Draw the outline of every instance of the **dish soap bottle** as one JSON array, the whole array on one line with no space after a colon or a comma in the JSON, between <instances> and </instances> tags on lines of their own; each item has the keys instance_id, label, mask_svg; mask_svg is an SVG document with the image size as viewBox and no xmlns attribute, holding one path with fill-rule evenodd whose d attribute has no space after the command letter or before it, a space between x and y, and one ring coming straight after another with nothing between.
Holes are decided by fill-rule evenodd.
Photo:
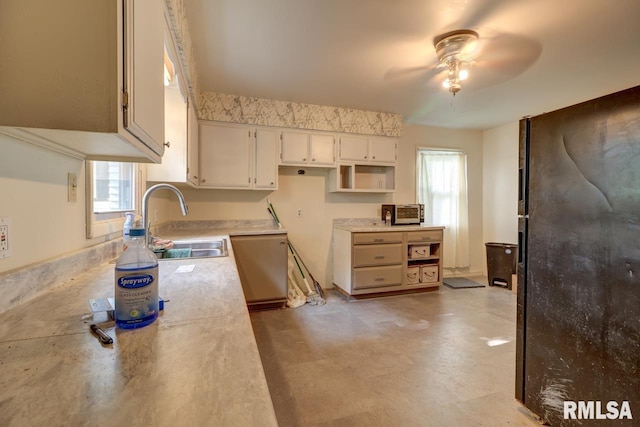
<instances>
[{"instance_id":1,"label":"dish soap bottle","mask_svg":"<svg viewBox=\"0 0 640 427\"><path fill-rule=\"evenodd\" d=\"M134 224L134 220L135 214L132 212L125 212L125 221L123 225L123 252L127 249L130 239L130 231Z\"/></svg>"},{"instance_id":2,"label":"dish soap bottle","mask_svg":"<svg viewBox=\"0 0 640 427\"><path fill-rule=\"evenodd\" d=\"M143 327L152 323L157 319L159 310L158 286L159 282L157 256L145 246L145 228L131 228L130 233L130 239L128 249L120 255L116 261L115 272L115 321L117 326L124 329L131 329Z\"/></svg>"}]
</instances>

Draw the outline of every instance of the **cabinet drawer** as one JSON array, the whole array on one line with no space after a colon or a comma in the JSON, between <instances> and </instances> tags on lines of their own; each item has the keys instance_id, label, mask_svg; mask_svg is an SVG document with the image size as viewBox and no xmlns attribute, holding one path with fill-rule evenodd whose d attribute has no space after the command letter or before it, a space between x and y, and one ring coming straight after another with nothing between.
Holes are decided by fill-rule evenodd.
<instances>
[{"instance_id":1,"label":"cabinet drawer","mask_svg":"<svg viewBox=\"0 0 640 427\"><path fill-rule=\"evenodd\" d=\"M436 231L422 231L408 232L408 242L430 242L434 241L438 242L442 241L442 231L438 230Z\"/></svg>"},{"instance_id":2,"label":"cabinet drawer","mask_svg":"<svg viewBox=\"0 0 640 427\"><path fill-rule=\"evenodd\" d=\"M369 245L355 246L354 249L354 267L369 266L381 265L398 264L402 263L402 244L396 244Z\"/></svg>"},{"instance_id":3,"label":"cabinet drawer","mask_svg":"<svg viewBox=\"0 0 640 427\"><path fill-rule=\"evenodd\" d=\"M370 244L393 243L402 243L402 232L373 232L371 233L353 233L353 243L357 245L360 244Z\"/></svg>"},{"instance_id":4,"label":"cabinet drawer","mask_svg":"<svg viewBox=\"0 0 640 427\"><path fill-rule=\"evenodd\" d=\"M382 287L395 286L395 285L400 286L402 282L402 265L394 265L392 266L358 268L354 269L354 279L353 288L358 289Z\"/></svg>"}]
</instances>

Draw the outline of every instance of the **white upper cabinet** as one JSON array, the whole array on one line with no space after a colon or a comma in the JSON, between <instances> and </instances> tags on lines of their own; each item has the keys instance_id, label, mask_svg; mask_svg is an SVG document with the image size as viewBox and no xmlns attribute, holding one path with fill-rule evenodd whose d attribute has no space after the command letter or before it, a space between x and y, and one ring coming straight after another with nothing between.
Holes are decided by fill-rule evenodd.
<instances>
[{"instance_id":1,"label":"white upper cabinet","mask_svg":"<svg viewBox=\"0 0 640 427\"><path fill-rule=\"evenodd\" d=\"M273 190L277 189L278 175L278 137L279 133L277 130L266 128L258 128L254 130L254 145L255 149L254 162L254 180L253 184L255 189L266 189Z\"/></svg>"},{"instance_id":2,"label":"white upper cabinet","mask_svg":"<svg viewBox=\"0 0 640 427\"><path fill-rule=\"evenodd\" d=\"M326 167L335 165L335 136L331 134L304 131L290 130L283 130L281 134L281 146L280 165L287 165L310 166L321 166Z\"/></svg>"},{"instance_id":3,"label":"white upper cabinet","mask_svg":"<svg viewBox=\"0 0 640 427\"><path fill-rule=\"evenodd\" d=\"M188 143L187 139L188 125L188 105L176 84L165 88L165 137L167 141L167 145L160 164L152 164L147 166L147 181L159 181L183 183L187 183L187 165Z\"/></svg>"},{"instance_id":4,"label":"white upper cabinet","mask_svg":"<svg viewBox=\"0 0 640 427\"><path fill-rule=\"evenodd\" d=\"M159 162L164 150L164 112L163 55L164 2L160 0L122 0L102 1L66 0L62 2L45 0L3 1L0 31L0 50L2 57L0 74L0 133L78 158L124 161Z\"/></svg>"},{"instance_id":5,"label":"white upper cabinet","mask_svg":"<svg viewBox=\"0 0 640 427\"><path fill-rule=\"evenodd\" d=\"M310 136L310 164L315 165L331 166L335 165L335 136L331 134L322 134L312 133Z\"/></svg>"},{"instance_id":6,"label":"white upper cabinet","mask_svg":"<svg viewBox=\"0 0 640 427\"><path fill-rule=\"evenodd\" d=\"M161 155L164 139L164 108L158 106L164 106L164 91L158 88L164 88L164 76L163 72L164 56L164 34L165 22L163 2L156 0L125 0L124 38L125 102L125 128L138 139L143 142L147 141L155 150L159 149Z\"/></svg>"},{"instance_id":7,"label":"white upper cabinet","mask_svg":"<svg viewBox=\"0 0 640 427\"><path fill-rule=\"evenodd\" d=\"M212 122L201 121L199 125L199 139L200 143L199 188L240 189L273 190L277 189L277 177L278 134L276 130L265 128L253 128L249 126Z\"/></svg>"},{"instance_id":8,"label":"white upper cabinet","mask_svg":"<svg viewBox=\"0 0 640 427\"><path fill-rule=\"evenodd\" d=\"M309 133L301 131L283 130L281 136L282 140L281 151L281 164L307 164L309 157Z\"/></svg>"},{"instance_id":9,"label":"white upper cabinet","mask_svg":"<svg viewBox=\"0 0 640 427\"><path fill-rule=\"evenodd\" d=\"M184 75L177 60L177 50L167 22L165 29L165 42L166 54L165 61L167 80L164 91L165 131L166 146L161 164L147 165L147 181L183 183L193 186L198 186L198 126L196 111L191 102L189 102Z\"/></svg>"},{"instance_id":10,"label":"white upper cabinet","mask_svg":"<svg viewBox=\"0 0 640 427\"><path fill-rule=\"evenodd\" d=\"M364 162L368 161L368 138L364 136L341 135L340 137L339 160L344 161Z\"/></svg>"},{"instance_id":11,"label":"white upper cabinet","mask_svg":"<svg viewBox=\"0 0 640 427\"><path fill-rule=\"evenodd\" d=\"M371 162L376 162L395 163L397 160L397 141L396 139L381 137L369 137L369 154Z\"/></svg>"},{"instance_id":12,"label":"white upper cabinet","mask_svg":"<svg viewBox=\"0 0 640 427\"><path fill-rule=\"evenodd\" d=\"M198 175L199 173L199 145L198 124L196 110L190 102L187 111L187 168L186 172L187 176L187 182L193 186L197 186L199 181Z\"/></svg>"},{"instance_id":13,"label":"white upper cabinet","mask_svg":"<svg viewBox=\"0 0 640 427\"><path fill-rule=\"evenodd\" d=\"M355 135L341 135L340 139L339 160L342 161L358 163L396 163L397 159L397 140L392 138Z\"/></svg>"},{"instance_id":14,"label":"white upper cabinet","mask_svg":"<svg viewBox=\"0 0 640 427\"><path fill-rule=\"evenodd\" d=\"M237 189L250 188L251 182L250 170L252 133L250 128L242 125L223 124L200 122L199 128L200 154L200 164L199 168L200 182L200 187L205 187Z\"/></svg>"}]
</instances>

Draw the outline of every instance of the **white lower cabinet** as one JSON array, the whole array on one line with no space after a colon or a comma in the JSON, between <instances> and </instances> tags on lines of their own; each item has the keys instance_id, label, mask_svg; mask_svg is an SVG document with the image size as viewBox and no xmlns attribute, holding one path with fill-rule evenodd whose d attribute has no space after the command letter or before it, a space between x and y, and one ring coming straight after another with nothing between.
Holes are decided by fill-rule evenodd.
<instances>
[{"instance_id":1,"label":"white lower cabinet","mask_svg":"<svg viewBox=\"0 0 640 427\"><path fill-rule=\"evenodd\" d=\"M277 162L278 150L277 131L266 128L255 128L250 126L200 121L199 126L199 151L200 155L199 174L199 188L274 190L277 189Z\"/></svg>"},{"instance_id":2,"label":"white lower cabinet","mask_svg":"<svg viewBox=\"0 0 640 427\"><path fill-rule=\"evenodd\" d=\"M287 283L287 234L274 234L272 235L253 235L231 236L231 241L235 258L245 297L250 309L260 308L270 306L282 306L287 299L288 292Z\"/></svg>"},{"instance_id":3,"label":"white lower cabinet","mask_svg":"<svg viewBox=\"0 0 640 427\"><path fill-rule=\"evenodd\" d=\"M400 291L411 291L417 289L438 289L442 282L442 265L440 256L441 252L443 231L439 226L422 231L395 231L355 232L337 228L334 230L333 251L333 282L339 291L348 295L356 295Z\"/></svg>"}]
</instances>

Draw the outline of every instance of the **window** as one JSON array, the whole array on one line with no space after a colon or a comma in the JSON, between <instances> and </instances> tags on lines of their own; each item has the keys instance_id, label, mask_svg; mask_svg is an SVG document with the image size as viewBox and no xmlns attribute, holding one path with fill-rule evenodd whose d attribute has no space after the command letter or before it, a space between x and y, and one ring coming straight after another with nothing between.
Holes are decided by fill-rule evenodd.
<instances>
[{"instance_id":1,"label":"window","mask_svg":"<svg viewBox=\"0 0 640 427\"><path fill-rule=\"evenodd\" d=\"M102 161L92 162L93 170L93 213L96 214L130 211L134 210L135 206L135 177L134 170L136 165L131 163L110 162Z\"/></svg>"},{"instance_id":2,"label":"window","mask_svg":"<svg viewBox=\"0 0 640 427\"><path fill-rule=\"evenodd\" d=\"M468 206L467 193L467 162L466 155L463 151L435 149L418 148L417 152L416 177L417 202L425 205L425 222L432 225L440 225L445 226L444 235L444 247L443 268L469 268Z\"/></svg>"},{"instance_id":3,"label":"window","mask_svg":"<svg viewBox=\"0 0 640 427\"><path fill-rule=\"evenodd\" d=\"M140 166L134 163L130 163L106 161L92 161L86 163L87 189L87 205L86 209L87 223L87 238L92 238L114 234L121 232L125 212L140 212L140 202L145 181Z\"/></svg>"}]
</instances>

